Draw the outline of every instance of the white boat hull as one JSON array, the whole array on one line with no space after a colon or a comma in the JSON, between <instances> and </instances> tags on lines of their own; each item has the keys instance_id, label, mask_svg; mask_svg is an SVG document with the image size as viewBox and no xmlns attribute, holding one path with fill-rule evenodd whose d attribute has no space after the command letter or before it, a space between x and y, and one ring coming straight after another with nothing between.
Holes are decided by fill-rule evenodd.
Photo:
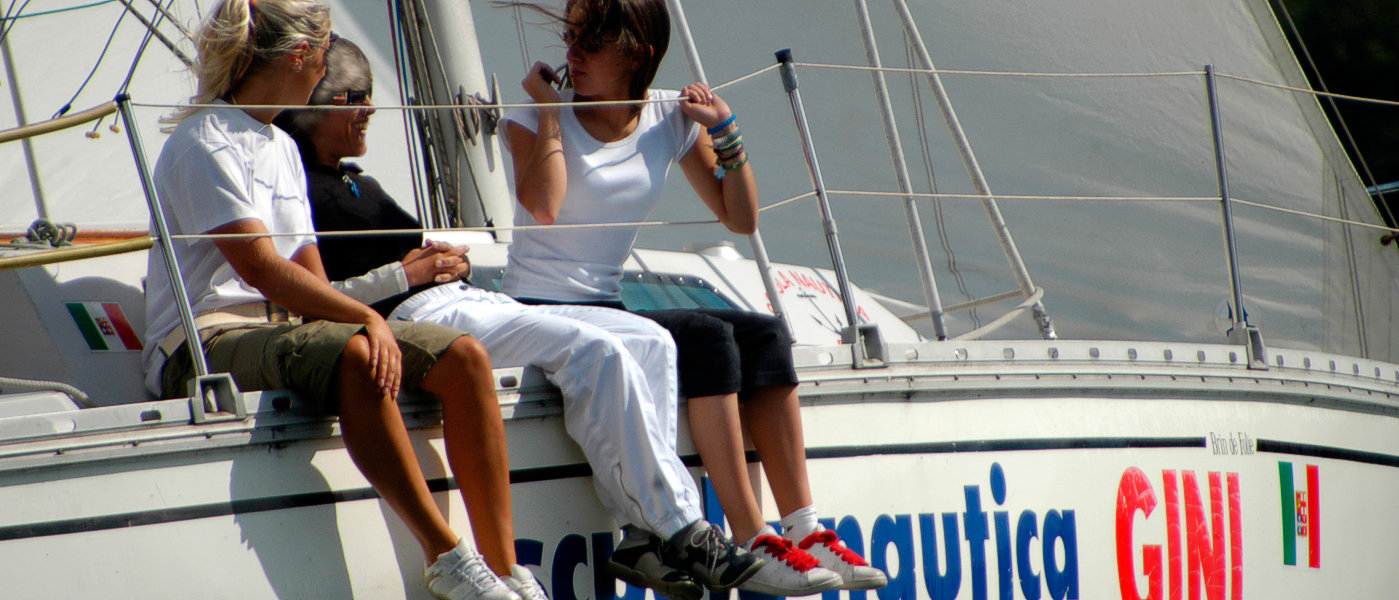
<instances>
[{"instance_id":1,"label":"white boat hull","mask_svg":"<svg viewBox=\"0 0 1399 600\"><path fill-rule=\"evenodd\" d=\"M1204 598L1316 597L1326 592L1352 598L1387 598L1399 577L1383 565L1399 525L1381 511L1399 497L1399 401L1395 365L1348 362L1331 369L1328 356L1277 350L1289 366L1254 372L1227 359L1236 347L1077 342L979 342L967 344L913 344L891 347L903 358L887 369L856 371L843 367L848 347L799 348L811 478L822 517L892 578L881 598L1183 598L1196 585ZM0 577L24 598L80 596L107 589L112 597L426 598L418 576L423 562L413 538L371 492L342 449L332 422L275 412L264 397L252 423L159 426L72 439L7 444L0 462L0 503L7 506L0 529ZM503 389L511 451L517 543L521 560L534 566L554 600L596 599L640 593L594 577L613 540L613 524L596 502L582 457L562 432L555 398L526 374L524 392ZM469 531L459 494L449 493L434 405L429 400L405 405L429 479L459 532Z\"/></svg>"}]
</instances>

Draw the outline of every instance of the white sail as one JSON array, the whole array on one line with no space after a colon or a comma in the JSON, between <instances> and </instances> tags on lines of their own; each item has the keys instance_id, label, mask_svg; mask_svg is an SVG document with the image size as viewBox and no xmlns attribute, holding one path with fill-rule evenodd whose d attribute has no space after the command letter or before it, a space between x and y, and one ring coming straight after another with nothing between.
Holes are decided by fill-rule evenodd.
<instances>
[{"instance_id":1,"label":"white sail","mask_svg":"<svg viewBox=\"0 0 1399 600\"><path fill-rule=\"evenodd\" d=\"M938 69L1059 74L1175 73L1152 77L1038 77L946 73L942 77L994 193L1009 196L1161 197L1218 198L1203 67L1210 63L1223 75L1220 93L1231 196L1270 207L1378 224L1382 223L1313 97L1234 78L1305 87L1305 80L1265 1L1105 1L1067 3L913 2L912 9ZM1001 200L1002 210L1064 338L1224 341L1221 314L1231 293L1217 201ZM1246 312L1268 342L1392 359L1395 355L1395 254L1377 243L1382 232L1240 204L1235 209ZM765 3L708 2L687 11L712 84L726 82L770 66L773 51L790 47L800 63L865 65L851 2ZM828 186L839 190L896 190L867 72L797 67ZM777 73L767 73L720 91L740 115L767 205L811 190ZM890 224L903 222L897 199L835 195L836 212L853 278L875 291L909 300L921 298L910 250ZM944 217L960 273L975 298L1013 289L1014 283L976 200L945 199ZM825 254L822 237L810 234L817 210L810 202L767 212L761 224L774 260L791 262ZM939 193L974 193L920 74L913 81L921 90ZM511 13L507 10L477 10L487 65L519 64ZM884 66L908 66L901 28L888 2L870 5ZM922 165L908 75L888 76L910 165ZM661 217L676 220L705 218L705 209L679 184ZM536 27L526 29L533 59L558 60L562 53L557 38ZM936 275L946 304L962 302L941 248L933 241ZM657 84L674 88L689 82L682 55L673 48ZM643 231L642 244L678 248L667 231ZM938 240L929 201L923 201L928 239ZM1003 336L1034 337L1029 322ZM953 323L954 334L971 328L963 317ZM914 172L913 182L929 193L926 177Z\"/></svg>"}]
</instances>

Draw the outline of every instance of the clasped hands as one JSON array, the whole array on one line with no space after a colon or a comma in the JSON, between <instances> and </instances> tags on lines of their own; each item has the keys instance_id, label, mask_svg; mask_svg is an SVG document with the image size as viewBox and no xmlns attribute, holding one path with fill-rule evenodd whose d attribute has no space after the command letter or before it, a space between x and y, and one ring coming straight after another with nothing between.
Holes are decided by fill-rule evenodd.
<instances>
[{"instance_id":1,"label":"clasped hands","mask_svg":"<svg viewBox=\"0 0 1399 600\"><path fill-rule=\"evenodd\" d=\"M464 246L454 246L445 242L429 241L423 247L412 250L400 261L403 266L410 288L429 283L444 283L468 277L471 269L469 261L465 255L470 249Z\"/></svg>"}]
</instances>

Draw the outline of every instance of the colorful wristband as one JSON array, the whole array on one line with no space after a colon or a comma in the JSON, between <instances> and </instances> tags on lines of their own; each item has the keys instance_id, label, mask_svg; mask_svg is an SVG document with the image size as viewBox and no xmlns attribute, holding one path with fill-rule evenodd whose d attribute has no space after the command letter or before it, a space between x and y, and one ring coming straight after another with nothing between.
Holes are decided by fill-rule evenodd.
<instances>
[{"instance_id":1,"label":"colorful wristband","mask_svg":"<svg viewBox=\"0 0 1399 600\"><path fill-rule=\"evenodd\" d=\"M723 130L736 120L736 114L731 113L731 116L720 124L712 128L708 128L707 132L712 136Z\"/></svg>"}]
</instances>

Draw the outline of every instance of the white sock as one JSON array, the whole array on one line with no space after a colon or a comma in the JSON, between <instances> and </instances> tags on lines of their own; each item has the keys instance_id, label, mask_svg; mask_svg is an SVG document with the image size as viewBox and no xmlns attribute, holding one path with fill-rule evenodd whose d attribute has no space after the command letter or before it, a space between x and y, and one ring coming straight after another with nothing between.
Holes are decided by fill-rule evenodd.
<instances>
[{"instance_id":1,"label":"white sock","mask_svg":"<svg viewBox=\"0 0 1399 600\"><path fill-rule=\"evenodd\" d=\"M777 533L775 529L769 525L764 525L754 537L741 544L742 549L751 551L756 540L763 535L776 535Z\"/></svg>"},{"instance_id":2,"label":"white sock","mask_svg":"<svg viewBox=\"0 0 1399 600\"><path fill-rule=\"evenodd\" d=\"M781 518L780 523L784 530L784 537L795 542L800 542L811 534L826 529L818 522L817 512L813 504L808 506L798 509Z\"/></svg>"}]
</instances>

